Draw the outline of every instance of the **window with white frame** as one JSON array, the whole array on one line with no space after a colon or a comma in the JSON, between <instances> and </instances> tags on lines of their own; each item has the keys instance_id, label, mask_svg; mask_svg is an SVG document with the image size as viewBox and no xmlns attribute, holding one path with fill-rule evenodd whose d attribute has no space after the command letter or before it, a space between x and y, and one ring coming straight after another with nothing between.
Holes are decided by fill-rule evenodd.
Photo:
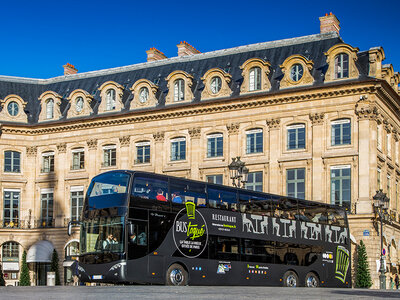
<instances>
[{"instance_id":1,"label":"window with white frame","mask_svg":"<svg viewBox=\"0 0 400 300\"><path fill-rule=\"evenodd\" d=\"M350 165L344 165L342 166L335 166L331 167L330 171L331 183L331 204L339 205L350 209L351 201L351 169Z\"/></svg>"},{"instance_id":2,"label":"window with white frame","mask_svg":"<svg viewBox=\"0 0 400 300\"><path fill-rule=\"evenodd\" d=\"M399 163L399 143L397 140L395 143L395 163L399 164L397 163Z\"/></svg>"},{"instance_id":3,"label":"window with white frame","mask_svg":"<svg viewBox=\"0 0 400 300\"><path fill-rule=\"evenodd\" d=\"M71 204L71 221L75 221L80 220L80 216L82 209L83 205L84 187L82 186L72 186L70 190Z\"/></svg>"},{"instance_id":4,"label":"window with white frame","mask_svg":"<svg viewBox=\"0 0 400 300\"><path fill-rule=\"evenodd\" d=\"M42 173L47 173L54 172L54 153L53 151L49 151L49 152L42 153Z\"/></svg>"},{"instance_id":5,"label":"window with white frame","mask_svg":"<svg viewBox=\"0 0 400 300\"><path fill-rule=\"evenodd\" d=\"M84 169L85 167L85 157L84 148L74 148L76 149L72 149L72 164L71 169L73 170L77 170Z\"/></svg>"},{"instance_id":6,"label":"window with white frame","mask_svg":"<svg viewBox=\"0 0 400 300\"><path fill-rule=\"evenodd\" d=\"M381 169L379 168L377 168L377 190L381 189Z\"/></svg>"},{"instance_id":7,"label":"window with white frame","mask_svg":"<svg viewBox=\"0 0 400 300\"><path fill-rule=\"evenodd\" d=\"M380 151L382 148L382 142L381 127L380 125L377 125L377 147Z\"/></svg>"},{"instance_id":8,"label":"window with white frame","mask_svg":"<svg viewBox=\"0 0 400 300\"><path fill-rule=\"evenodd\" d=\"M139 164L148 163L150 162L150 142L148 141L145 141L141 142L137 142L136 145L136 159L135 163Z\"/></svg>"},{"instance_id":9,"label":"window with white frame","mask_svg":"<svg viewBox=\"0 0 400 300\"><path fill-rule=\"evenodd\" d=\"M254 91L261 90L261 68L257 67L254 67L250 69L249 74L249 91Z\"/></svg>"},{"instance_id":10,"label":"window with white frame","mask_svg":"<svg viewBox=\"0 0 400 300\"><path fill-rule=\"evenodd\" d=\"M391 134L389 133L387 133L386 136L387 154L388 157L391 157Z\"/></svg>"},{"instance_id":11,"label":"window with white frame","mask_svg":"<svg viewBox=\"0 0 400 300\"><path fill-rule=\"evenodd\" d=\"M294 169L287 169L286 176L287 196L303 199L305 199L305 168L296 168Z\"/></svg>"},{"instance_id":12,"label":"window with white frame","mask_svg":"<svg viewBox=\"0 0 400 300\"><path fill-rule=\"evenodd\" d=\"M387 198L388 196L390 200L391 197L391 188L390 190L391 184L391 177L388 173L387 177L386 186Z\"/></svg>"},{"instance_id":13,"label":"window with white frame","mask_svg":"<svg viewBox=\"0 0 400 300\"><path fill-rule=\"evenodd\" d=\"M54 189L50 188L52 189L41 189L41 227L50 227L54 226L53 221L54 223L53 216L54 195Z\"/></svg>"},{"instance_id":14,"label":"window with white frame","mask_svg":"<svg viewBox=\"0 0 400 300\"><path fill-rule=\"evenodd\" d=\"M184 101L185 99L185 83L183 79L176 79L174 83L174 101L176 102L180 101Z\"/></svg>"},{"instance_id":15,"label":"window with white frame","mask_svg":"<svg viewBox=\"0 0 400 300\"><path fill-rule=\"evenodd\" d=\"M398 199L399 201L398 197L399 195L398 191L399 193L398 187L399 189L399 184L397 180L396 179L395 186L395 201L394 199L395 204L394 206L397 212L398 208Z\"/></svg>"},{"instance_id":16,"label":"window with white frame","mask_svg":"<svg viewBox=\"0 0 400 300\"><path fill-rule=\"evenodd\" d=\"M287 127L287 149L290 150L305 149L305 124L296 124L288 126Z\"/></svg>"},{"instance_id":17,"label":"window with white frame","mask_svg":"<svg viewBox=\"0 0 400 300\"><path fill-rule=\"evenodd\" d=\"M54 117L54 101L53 99L49 99L48 101L47 99L46 106L46 119L53 119Z\"/></svg>"},{"instance_id":18,"label":"window with white frame","mask_svg":"<svg viewBox=\"0 0 400 300\"><path fill-rule=\"evenodd\" d=\"M222 174L218 174L216 175L207 175L206 177L206 181L209 183L219 184L223 184L223 176Z\"/></svg>"},{"instance_id":19,"label":"window with white frame","mask_svg":"<svg viewBox=\"0 0 400 300\"><path fill-rule=\"evenodd\" d=\"M103 167L117 166L116 165L116 145L105 145L107 146L103 146Z\"/></svg>"},{"instance_id":20,"label":"window with white frame","mask_svg":"<svg viewBox=\"0 0 400 300\"><path fill-rule=\"evenodd\" d=\"M245 188L249 190L258 191L263 191L263 172L250 172L252 173L248 173L248 180L246 184L245 183Z\"/></svg>"},{"instance_id":21,"label":"window with white frame","mask_svg":"<svg viewBox=\"0 0 400 300\"><path fill-rule=\"evenodd\" d=\"M348 78L349 76L349 58L348 54L344 53L339 53L335 58L335 78L337 79L344 78Z\"/></svg>"},{"instance_id":22,"label":"window with white frame","mask_svg":"<svg viewBox=\"0 0 400 300\"><path fill-rule=\"evenodd\" d=\"M180 138L175 138L171 140L171 161L185 160L186 158L186 138L184 137L178 137Z\"/></svg>"},{"instance_id":23,"label":"window with white frame","mask_svg":"<svg viewBox=\"0 0 400 300\"><path fill-rule=\"evenodd\" d=\"M336 120L331 122L332 131L331 132L331 142L332 146L343 145L350 145L351 143L351 123L350 119L339 119L341 120Z\"/></svg>"},{"instance_id":24,"label":"window with white frame","mask_svg":"<svg viewBox=\"0 0 400 300\"><path fill-rule=\"evenodd\" d=\"M19 262L19 244L16 242L7 242L2 245L2 261L5 262Z\"/></svg>"},{"instance_id":25,"label":"window with white frame","mask_svg":"<svg viewBox=\"0 0 400 300\"><path fill-rule=\"evenodd\" d=\"M246 131L246 153L249 154L255 153L259 153L263 152L263 130L261 129L254 129Z\"/></svg>"},{"instance_id":26,"label":"window with white frame","mask_svg":"<svg viewBox=\"0 0 400 300\"><path fill-rule=\"evenodd\" d=\"M14 151L5 151L4 154L4 172L19 173L21 172L21 156L20 152Z\"/></svg>"},{"instance_id":27,"label":"window with white frame","mask_svg":"<svg viewBox=\"0 0 400 300\"><path fill-rule=\"evenodd\" d=\"M116 94L114 89L108 89L106 93L106 111L114 110L116 106Z\"/></svg>"},{"instance_id":28,"label":"window with white frame","mask_svg":"<svg viewBox=\"0 0 400 300\"><path fill-rule=\"evenodd\" d=\"M19 189L4 189L3 192L3 217L4 221L3 223L5 227L19 227L19 215L20 199L20 195L21 193Z\"/></svg>"},{"instance_id":29,"label":"window with white frame","mask_svg":"<svg viewBox=\"0 0 400 300\"><path fill-rule=\"evenodd\" d=\"M211 134L207 136L207 157L211 158L212 157L219 157L223 156L223 134L219 133L215 133L217 134Z\"/></svg>"}]
</instances>

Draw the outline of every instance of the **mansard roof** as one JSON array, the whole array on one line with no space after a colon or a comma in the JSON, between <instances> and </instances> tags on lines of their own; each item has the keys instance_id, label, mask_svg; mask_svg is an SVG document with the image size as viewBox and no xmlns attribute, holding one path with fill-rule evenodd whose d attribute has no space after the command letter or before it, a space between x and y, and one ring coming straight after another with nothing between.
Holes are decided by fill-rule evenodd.
<instances>
[{"instance_id":1,"label":"mansard roof","mask_svg":"<svg viewBox=\"0 0 400 300\"><path fill-rule=\"evenodd\" d=\"M343 42L336 32L331 32L302 37L262 43L180 57L171 58L121 67L58 77L47 79L34 79L6 76L0 76L0 99L4 99L7 95L15 94L21 97L27 104L25 108L29 124L37 124L41 108L38 98L44 91L54 91L62 97L60 109L62 114L61 120L65 120L70 105L67 99L73 90L80 89L87 91L95 99L91 103L95 118L100 101L100 92L98 88L107 81L113 81L125 87L122 99L124 106L122 111L109 114L119 114L129 111L130 103L133 97L130 89L135 82L140 79L146 79L159 86L156 96L159 102L158 107L165 107L165 100L168 90L165 78L173 71L182 70L193 76L192 91L195 97L191 104L200 103L201 92L204 88L201 78L209 70L213 68L220 68L231 75L232 79L229 85L232 91L232 99L240 94L240 86L243 80L241 66L246 60L253 58L261 58L271 64L271 71L269 75L271 83L271 93L279 91L279 83L283 76L280 66L289 56L299 54L315 63L311 73L314 79L313 86L320 86L324 84L324 75L328 67L326 61L325 52L333 46ZM360 74L360 79L367 78L369 65L368 58L368 52L359 52L356 64Z\"/></svg>"}]
</instances>

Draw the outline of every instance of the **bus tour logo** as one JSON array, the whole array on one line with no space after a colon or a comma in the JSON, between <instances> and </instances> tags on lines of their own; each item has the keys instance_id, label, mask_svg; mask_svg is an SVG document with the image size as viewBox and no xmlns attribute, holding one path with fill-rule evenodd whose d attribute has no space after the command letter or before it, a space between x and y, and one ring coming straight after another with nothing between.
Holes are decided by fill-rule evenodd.
<instances>
[{"instance_id":1,"label":"bus tour logo","mask_svg":"<svg viewBox=\"0 0 400 300\"><path fill-rule=\"evenodd\" d=\"M345 248L341 246L337 246L336 265L335 277L344 283L347 273L349 265L349 260L350 258L349 251Z\"/></svg>"},{"instance_id":2,"label":"bus tour logo","mask_svg":"<svg viewBox=\"0 0 400 300\"><path fill-rule=\"evenodd\" d=\"M176 246L180 253L185 256L190 258L194 258L198 256L203 252L206 247L208 238L208 230L207 225L203 216L198 210L196 212L196 206L194 202L189 201L185 203L185 208L179 211L174 221L173 238Z\"/></svg>"}]
</instances>

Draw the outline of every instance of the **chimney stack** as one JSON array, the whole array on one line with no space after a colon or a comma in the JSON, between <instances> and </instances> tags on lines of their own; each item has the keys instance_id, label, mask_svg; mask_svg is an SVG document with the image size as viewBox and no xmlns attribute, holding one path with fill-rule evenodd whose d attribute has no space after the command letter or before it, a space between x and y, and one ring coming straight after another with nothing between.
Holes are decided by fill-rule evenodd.
<instances>
[{"instance_id":1,"label":"chimney stack","mask_svg":"<svg viewBox=\"0 0 400 300\"><path fill-rule=\"evenodd\" d=\"M339 33L340 29L339 23L340 25L340 23L336 16L330 12L329 16L327 13L325 16L319 18L320 22L320 33L323 33L335 31L335 32Z\"/></svg>"},{"instance_id":2,"label":"chimney stack","mask_svg":"<svg viewBox=\"0 0 400 300\"><path fill-rule=\"evenodd\" d=\"M192 46L188 43L184 41L183 42L179 42L181 43L177 45L178 49L178 57L189 55L192 55L200 53L200 51L199 51Z\"/></svg>"},{"instance_id":3,"label":"chimney stack","mask_svg":"<svg viewBox=\"0 0 400 300\"><path fill-rule=\"evenodd\" d=\"M64 70L64 74L65 76L68 75L72 75L77 73L78 71L75 67L75 66L69 63L68 63L64 65L63 66Z\"/></svg>"},{"instance_id":4,"label":"chimney stack","mask_svg":"<svg viewBox=\"0 0 400 300\"><path fill-rule=\"evenodd\" d=\"M164 59L168 58L162 52L155 48L150 48L150 49L146 51L147 55L147 60L148 62L153 61L155 61Z\"/></svg>"}]
</instances>

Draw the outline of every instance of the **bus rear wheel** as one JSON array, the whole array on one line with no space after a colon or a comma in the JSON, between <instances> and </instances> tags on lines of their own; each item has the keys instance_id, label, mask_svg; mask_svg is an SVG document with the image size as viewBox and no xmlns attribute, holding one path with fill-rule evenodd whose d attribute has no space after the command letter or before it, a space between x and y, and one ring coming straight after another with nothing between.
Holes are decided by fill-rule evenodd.
<instances>
[{"instance_id":1,"label":"bus rear wheel","mask_svg":"<svg viewBox=\"0 0 400 300\"><path fill-rule=\"evenodd\" d=\"M308 272L305 278L305 285L306 287L310 287L314 288L319 286L319 280L316 274L312 272Z\"/></svg>"},{"instance_id":2,"label":"bus rear wheel","mask_svg":"<svg viewBox=\"0 0 400 300\"><path fill-rule=\"evenodd\" d=\"M283 279L283 285L286 287L295 287L297 286L299 281L298 277L296 273L292 271L288 271L284 274Z\"/></svg>"},{"instance_id":3,"label":"bus rear wheel","mask_svg":"<svg viewBox=\"0 0 400 300\"><path fill-rule=\"evenodd\" d=\"M184 268L179 264L173 264L168 268L166 276L166 281L167 285L179 286L183 286L187 285L188 279L188 274Z\"/></svg>"}]
</instances>

